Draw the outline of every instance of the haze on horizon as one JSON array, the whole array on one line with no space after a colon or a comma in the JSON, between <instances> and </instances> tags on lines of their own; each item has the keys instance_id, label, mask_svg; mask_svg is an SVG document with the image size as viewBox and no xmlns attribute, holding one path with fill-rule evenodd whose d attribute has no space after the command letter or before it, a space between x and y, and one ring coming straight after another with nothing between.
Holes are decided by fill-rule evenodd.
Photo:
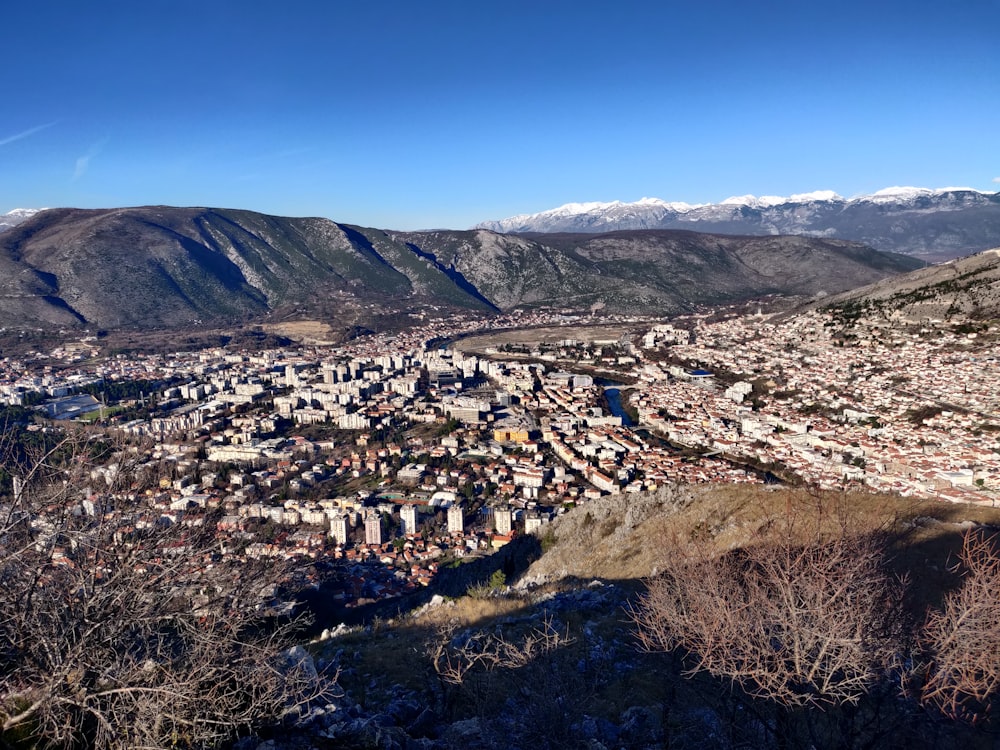
<instances>
[{"instance_id":1,"label":"haze on horizon","mask_svg":"<svg viewBox=\"0 0 1000 750\"><path fill-rule=\"evenodd\" d=\"M810 4L783 0L760 4L726 2L710 5L552 1L544 4L385 1L377 4L191 2L134 4L114 0L93 5L14 6L2 11L11 74L4 84L0 131L0 214L17 207L106 207L152 204L233 207L291 216L324 216L345 222L396 229L464 228L480 221L548 209L568 202L634 200L644 196L694 203L719 202L735 194L788 195L826 189L848 197L892 186L1000 188L1000 154L994 132L1000 117L1000 59L994 54L1000 2L981 0L948 5L928 0Z\"/></svg>"}]
</instances>

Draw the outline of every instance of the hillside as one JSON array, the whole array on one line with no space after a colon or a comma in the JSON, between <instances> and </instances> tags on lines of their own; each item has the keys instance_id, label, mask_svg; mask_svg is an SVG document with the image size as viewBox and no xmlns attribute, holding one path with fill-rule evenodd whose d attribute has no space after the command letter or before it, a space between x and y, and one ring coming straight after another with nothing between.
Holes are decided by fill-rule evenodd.
<instances>
[{"instance_id":1,"label":"hillside","mask_svg":"<svg viewBox=\"0 0 1000 750\"><path fill-rule=\"evenodd\" d=\"M868 314L918 323L927 319L969 319L982 321L1000 318L1000 249L992 249L978 254L917 270L855 289L825 301L825 307L839 309L850 318Z\"/></svg>"},{"instance_id":2,"label":"hillside","mask_svg":"<svg viewBox=\"0 0 1000 750\"><path fill-rule=\"evenodd\" d=\"M831 293L835 288L848 289L868 283L867 279L894 275L922 266L922 262L911 257L874 251L867 247L849 242L790 236L760 237L707 234L683 231L649 230L597 234L528 235L537 241L575 256L590 264L602 277L617 279L622 298L633 296L646 302L682 300L688 305L729 303L770 294L811 296Z\"/></svg>"},{"instance_id":3,"label":"hillside","mask_svg":"<svg viewBox=\"0 0 1000 750\"><path fill-rule=\"evenodd\" d=\"M108 327L172 327L212 321L240 321L289 305L309 305L312 298L342 299L345 306L369 300L381 303L413 297L482 309L487 306L458 288L439 268L418 259L405 249L395 248L352 227L321 219L292 219L232 210L160 207L107 210L56 209L43 212L0 235L0 318L7 322Z\"/></svg>"},{"instance_id":4,"label":"hillside","mask_svg":"<svg viewBox=\"0 0 1000 750\"><path fill-rule=\"evenodd\" d=\"M912 700L874 689L854 706L826 705L784 713L779 703L743 692L735 681L691 672L697 659L642 651L633 619L652 575L700 556L721 560L769 543L785 550L871 535L882 540L891 573L908 576L913 627L961 580L952 566L968 529L996 530L1000 511L861 493L825 493L745 486L677 486L652 495L606 497L581 505L560 517L534 541L529 537L494 554L491 568L479 566L464 595L417 597L422 606L389 619L377 618L362 628L331 627L313 647L319 664L340 664L344 696L337 710L320 715L308 730L353 746L452 748L736 747L788 745L898 747L902 740L912 747L988 747L989 733L920 709ZM490 584L491 570L522 569L509 586ZM875 722L854 719L877 707L880 716Z\"/></svg>"},{"instance_id":5,"label":"hillside","mask_svg":"<svg viewBox=\"0 0 1000 750\"><path fill-rule=\"evenodd\" d=\"M793 237L752 238L660 231L525 238L484 231L400 233L340 224L325 219L276 217L240 210L154 206L105 210L54 209L42 211L0 234L0 325L26 327L170 328L241 322L270 314L301 318L313 316L350 328L379 315L433 305L489 313L520 307L546 306L585 310L596 304L613 311L665 314L692 309L694 305L738 302L768 294L809 296L841 291L919 266L913 258L883 254L853 243Z\"/></svg>"},{"instance_id":6,"label":"hillside","mask_svg":"<svg viewBox=\"0 0 1000 750\"><path fill-rule=\"evenodd\" d=\"M589 579L639 580L655 574L678 545L701 539L716 555L757 542L781 518L789 514L796 519L798 539L804 544L817 534L828 537L846 528L855 534L887 529L897 536L899 572L920 573L921 595L927 602L939 597L951 578L942 562L957 551L961 535L972 525L1000 526L1000 510L865 493L844 494L744 485L680 485L647 495L603 498L580 507L559 518L550 528L554 543L527 570L521 579L521 587ZM816 513L825 507L822 518Z\"/></svg>"}]
</instances>

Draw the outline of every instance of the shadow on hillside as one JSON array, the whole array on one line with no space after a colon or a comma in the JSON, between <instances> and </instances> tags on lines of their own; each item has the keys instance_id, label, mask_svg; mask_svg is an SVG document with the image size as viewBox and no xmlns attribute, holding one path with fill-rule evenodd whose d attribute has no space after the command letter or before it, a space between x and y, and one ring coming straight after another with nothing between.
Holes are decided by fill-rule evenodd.
<instances>
[{"instance_id":1,"label":"shadow on hillside","mask_svg":"<svg viewBox=\"0 0 1000 750\"><path fill-rule=\"evenodd\" d=\"M598 746L630 748L685 747L712 748L765 747L972 748L994 747L991 726L974 726L951 720L905 696L891 678L877 683L855 704L790 707L752 695L727 678L691 672L697 660L682 652L648 653L640 650L628 609L644 586L639 580L608 581L564 579L556 590L544 587L529 595L440 603L418 620L402 619L393 624L375 621L368 628L324 642L318 653L345 667L340 682L353 699L393 720L412 737L442 740L442 747L531 748L590 748ZM496 640L512 645L505 662L473 665L454 682L442 674L441 665L452 667ZM537 647L526 660L516 656L529 640L547 628L558 636L551 648ZM453 726L477 733L456 737ZM446 656L435 669L435 654Z\"/></svg>"},{"instance_id":2,"label":"shadow on hillside","mask_svg":"<svg viewBox=\"0 0 1000 750\"><path fill-rule=\"evenodd\" d=\"M341 621L368 626L315 645L318 657L345 667L340 681L354 699L390 714L407 701L432 713L436 721L422 728L396 720L412 737L443 738L443 747L531 747L535 748L608 747L929 747L994 748L996 737L991 714L976 727L953 720L901 693L898 673L883 675L856 702L797 709L755 696L728 678L692 672L698 660L679 650L667 654L642 652L629 612L646 588L646 578L592 578L593 565L578 565L574 576L505 593L462 594L488 583L497 570L515 582L542 553L540 539L524 536L490 556L442 570L431 587L400 598L321 617L326 627ZM658 555L669 556L672 543L720 543L733 537L751 545L782 529L795 532L793 545L837 537L838 530L860 535L874 534L889 569L909 579L911 624L915 628L963 582L956 565L969 528L991 536L1000 555L997 511L923 501L887 504L882 498L822 497L733 492L709 504L697 501L674 512L677 522L669 535L656 527L624 524L617 513L602 514L592 505L574 516L576 525L557 528L556 571L609 541L617 565L633 546L656 547ZM483 648L500 648L507 661L476 662L453 683L443 677L441 667L454 666ZM515 655L542 631L559 634L549 645L520 660ZM452 740L448 734L456 722L482 733ZM443 596L413 619L398 616L430 603L435 594ZM648 536L636 539L618 531L620 526ZM715 554L736 554L729 545L719 545Z\"/></svg>"},{"instance_id":3,"label":"shadow on hillside","mask_svg":"<svg viewBox=\"0 0 1000 750\"><path fill-rule=\"evenodd\" d=\"M435 595L452 598L463 596L473 587L488 585L493 575L498 571L503 573L507 581L512 581L524 573L532 563L542 555L540 540L532 535L524 535L515 539L493 554L439 570L431 585L404 595L347 609L332 598L329 591L322 588L300 593L299 598L315 618L310 634L314 636L324 629L343 623L347 625L364 625L375 619L385 620L395 618L430 602Z\"/></svg>"},{"instance_id":4,"label":"shadow on hillside","mask_svg":"<svg viewBox=\"0 0 1000 750\"><path fill-rule=\"evenodd\" d=\"M922 620L929 610L940 608L948 594L960 588L963 578L961 555L966 536L972 527L965 520L966 508L944 505L936 517L921 517L909 522L888 554L888 566L895 573L908 579L912 614ZM996 555L1000 556L1000 526L984 524L975 528L975 532L990 539Z\"/></svg>"}]
</instances>

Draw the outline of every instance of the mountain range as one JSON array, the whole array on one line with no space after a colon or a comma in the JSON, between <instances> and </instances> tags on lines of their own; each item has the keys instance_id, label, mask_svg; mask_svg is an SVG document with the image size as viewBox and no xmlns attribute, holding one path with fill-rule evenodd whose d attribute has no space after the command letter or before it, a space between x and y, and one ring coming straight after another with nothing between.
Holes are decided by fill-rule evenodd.
<instances>
[{"instance_id":1,"label":"mountain range","mask_svg":"<svg viewBox=\"0 0 1000 750\"><path fill-rule=\"evenodd\" d=\"M987 193L965 188L928 189L895 187L848 199L826 190L786 197L748 195L730 198L718 204L687 204L646 197L636 202L571 203L551 210L480 223L476 227L504 233L597 232L636 229L683 229L716 233L758 235L803 235L857 241L883 251L904 253L930 260L944 260L1000 246L1000 193Z\"/></svg>"},{"instance_id":2,"label":"mountain range","mask_svg":"<svg viewBox=\"0 0 1000 750\"><path fill-rule=\"evenodd\" d=\"M741 237L658 230L530 237L499 234L488 230L397 232L353 226L319 218L284 218L240 210L155 206L113 209L47 209L0 233L0 326L130 328L169 327L233 323L268 315L319 316L350 327L379 314L405 312L430 306L477 310L486 315L523 306L583 310L596 306L612 311L670 314L705 305L743 301L771 294L812 296L839 292L921 266L922 261L840 240L802 237Z\"/></svg>"}]
</instances>

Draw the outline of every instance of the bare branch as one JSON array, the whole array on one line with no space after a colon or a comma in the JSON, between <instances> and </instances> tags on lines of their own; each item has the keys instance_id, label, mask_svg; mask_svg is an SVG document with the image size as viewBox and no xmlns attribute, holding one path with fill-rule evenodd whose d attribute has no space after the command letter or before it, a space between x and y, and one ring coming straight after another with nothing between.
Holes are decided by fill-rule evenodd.
<instances>
[{"instance_id":1,"label":"bare branch","mask_svg":"<svg viewBox=\"0 0 1000 750\"><path fill-rule=\"evenodd\" d=\"M0 517L7 519L0 528L0 724L5 732L26 725L43 745L70 745L84 735L94 749L212 745L243 728L273 722L330 693L334 683L317 675L310 661L290 659L286 653L299 622L274 623L265 607L271 592L288 573L279 563L218 559L211 524L201 528L157 523L138 500L137 453L124 444L105 446L116 469L91 479L93 441L75 434L39 457L46 465L21 475L31 479Z\"/></svg>"},{"instance_id":2,"label":"bare branch","mask_svg":"<svg viewBox=\"0 0 1000 750\"><path fill-rule=\"evenodd\" d=\"M641 646L650 651L684 650L693 660L692 672L704 671L737 682L751 694L791 706L856 702L892 667L899 655L902 632L902 583L884 571L880 539L870 536L849 536L797 546L790 534L780 533L749 548L716 557L701 549L675 556L664 573L652 581L632 614Z\"/></svg>"},{"instance_id":3,"label":"bare branch","mask_svg":"<svg viewBox=\"0 0 1000 750\"><path fill-rule=\"evenodd\" d=\"M977 721L985 716L1000 687L1000 554L997 550L997 538L970 531L964 538L958 569L964 573L961 587L948 595L941 610L931 612L923 630L923 637L930 659L921 695L925 702L936 706L952 717Z\"/></svg>"}]
</instances>

